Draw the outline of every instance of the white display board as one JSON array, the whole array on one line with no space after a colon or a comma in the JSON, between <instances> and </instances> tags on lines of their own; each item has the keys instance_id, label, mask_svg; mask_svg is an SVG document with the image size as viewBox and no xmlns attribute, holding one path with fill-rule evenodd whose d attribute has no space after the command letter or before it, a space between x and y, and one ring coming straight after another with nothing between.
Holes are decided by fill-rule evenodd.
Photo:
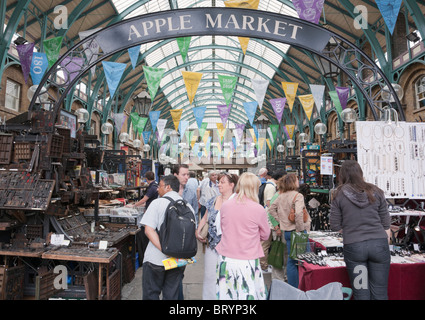
<instances>
[{"instance_id":1,"label":"white display board","mask_svg":"<svg viewBox=\"0 0 425 320\"><path fill-rule=\"evenodd\" d=\"M389 124L382 121L356 121L358 161L363 171L364 175L366 181L374 184L383 190L387 198L398 198L425 199L425 123L421 123L401 122Z\"/></svg>"}]
</instances>

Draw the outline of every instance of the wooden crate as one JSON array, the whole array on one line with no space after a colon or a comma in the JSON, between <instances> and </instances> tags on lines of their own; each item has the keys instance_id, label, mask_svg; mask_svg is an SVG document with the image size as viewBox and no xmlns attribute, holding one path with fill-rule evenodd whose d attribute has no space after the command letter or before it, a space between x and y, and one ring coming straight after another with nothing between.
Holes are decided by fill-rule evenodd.
<instances>
[{"instance_id":1,"label":"wooden crate","mask_svg":"<svg viewBox=\"0 0 425 320\"><path fill-rule=\"evenodd\" d=\"M10 164L10 163L12 156L12 151L14 136L11 134L0 134L0 164Z\"/></svg>"}]
</instances>

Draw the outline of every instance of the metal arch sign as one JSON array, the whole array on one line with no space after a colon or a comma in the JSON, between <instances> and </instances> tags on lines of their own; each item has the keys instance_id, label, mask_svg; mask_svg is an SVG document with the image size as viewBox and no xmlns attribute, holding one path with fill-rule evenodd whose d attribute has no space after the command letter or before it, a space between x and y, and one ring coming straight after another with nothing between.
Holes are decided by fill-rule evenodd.
<instances>
[{"instance_id":1,"label":"metal arch sign","mask_svg":"<svg viewBox=\"0 0 425 320\"><path fill-rule=\"evenodd\" d=\"M140 43L155 41L159 39L176 38L191 35L209 35L213 34L227 36L240 36L264 39L296 45L302 45L318 52L322 51L330 39L330 35L314 25L305 23L304 21L287 16L256 10L225 8L194 8L169 11L142 16L123 21L108 28L108 32L98 33L95 38L105 53L112 53L120 50L124 47L133 46Z\"/></svg>"},{"instance_id":2,"label":"metal arch sign","mask_svg":"<svg viewBox=\"0 0 425 320\"><path fill-rule=\"evenodd\" d=\"M53 114L53 119L57 118L61 104L70 90L83 74L93 66L116 53L140 44L167 39L190 36L216 35L227 36L239 36L264 39L288 44L303 48L314 53L336 65L348 75L359 88L369 104L375 119L378 119L375 108L379 109L379 90L372 92L371 88L375 86L383 90L383 85L387 85L392 99L396 104L403 120L404 116L399 100L392 86L381 70L365 53L348 41L336 34L315 24L289 16L257 10L234 8L214 8L200 8L180 9L153 13L139 16L120 22L94 33L78 43L59 58L56 62L46 73L40 83L29 106L29 118L39 97L41 89L47 83L64 89L58 98L49 96L54 101ZM63 70L60 66L61 62L72 57L77 57L84 60L80 70L74 75L73 80L65 83L56 81L58 71ZM345 56L350 55L354 57L357 68L353 67L353 59L344 58L348 63L326 54L326 46L331 38L339 42L339 49L343 51ZM95 40L102 50L96 55L96 59L86 60L88 51ZM362 69L372 71L373 77L372 81L361 79Z\"/></svg>"}]
</instances>

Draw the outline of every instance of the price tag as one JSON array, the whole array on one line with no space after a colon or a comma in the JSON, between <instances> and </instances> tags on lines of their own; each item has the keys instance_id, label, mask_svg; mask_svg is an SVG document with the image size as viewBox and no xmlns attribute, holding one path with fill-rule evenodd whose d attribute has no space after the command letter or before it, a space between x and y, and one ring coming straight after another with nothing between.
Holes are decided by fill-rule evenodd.
<instances>
[{"instance_id":1,"label":"price tag","mask_svg":"<svg viewBox=\"0 0 425 320\"><path fill-rule=\"evenodd\" d=\"M62 234L52 234L50 240L51 244L54 245L58 246L62 245L62 244L64 240L64 235Z\"/></svg>"},{"instance_id":2,"label":"price tag","mask_svg":"<svg viewBox=\"0 0 425 320\"><path fill-rule=\"evenodd\" d=\"M99 244L99 249L103 249L103 250L107 249L108 243L108 241L100 241Z\"/></svg>"}]
</instances>

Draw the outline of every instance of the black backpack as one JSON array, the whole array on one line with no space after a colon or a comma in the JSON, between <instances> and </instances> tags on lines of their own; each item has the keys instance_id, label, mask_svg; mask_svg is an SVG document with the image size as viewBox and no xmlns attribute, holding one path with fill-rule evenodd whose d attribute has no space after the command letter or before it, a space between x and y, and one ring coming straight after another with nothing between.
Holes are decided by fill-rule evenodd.
<instances>
[{"instance_id":1,"label":"black backpack","mask_svg":"<svg viewBox=\"0 0 425 320\"><path fill-rule=\"evenodd\" d=\"M186 259L194 257L197 252L197 241L195 235L196 226L194 214L188 205L186 201L182 199L174 200L168 197L163 197L171 201L167 208L164 219L159 231L159 236L162 252L170 257Z\"/></svg>"},{"instance_id":2,"label":"black backpack","mask_svg":"<svg viewBox=\"0 0 425 320\"><path fill-rule=\"evenodd\" d=\"M262 184L261 184L259 188L259 193L258 195L259 199L259 203L263 206L265 206L264 199L264 192L267 184L273 184L270 182L266 182ZM275 185L276 191L277 189Z\"/></svg>"}]
</instances>

